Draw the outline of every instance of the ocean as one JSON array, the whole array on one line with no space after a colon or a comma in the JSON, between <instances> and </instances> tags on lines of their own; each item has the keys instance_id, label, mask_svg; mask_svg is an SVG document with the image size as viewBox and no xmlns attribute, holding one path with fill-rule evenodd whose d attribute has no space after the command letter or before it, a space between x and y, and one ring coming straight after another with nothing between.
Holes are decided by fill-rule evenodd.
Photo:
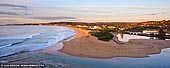
<instances>
[{"instance_id":1,"label":"ocean","mask_svg":"<svg viewBox=\"0 0 170 68\"><path fill-rule=\"evenodd\" d=\"M74 30L68 28L57 26L0 26L0 57L2 57L18 53L23 52L38 50L49 47L50 46L52 46L58 43L75 35L76 34Z\"/></svg>"}]
</instances>

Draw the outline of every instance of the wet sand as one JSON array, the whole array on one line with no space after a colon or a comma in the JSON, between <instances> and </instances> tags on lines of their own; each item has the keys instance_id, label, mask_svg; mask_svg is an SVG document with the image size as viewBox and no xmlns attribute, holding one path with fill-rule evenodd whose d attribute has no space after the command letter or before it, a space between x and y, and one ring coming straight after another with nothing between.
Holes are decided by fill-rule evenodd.
<instances>
[{"instance_id":1,"label":"wet sand","mask_svg":"<svg viewBox=\"0 0 170 68\"><path fill-rule=\"evenodd\" d=\"M99 58L103 59L105 58L122 57L132 57L137 58L148 57L148 55L153 54L157 54L161 52L161 49L165 48L169 48L170 46L170 45L167 44L170 43L170 41L164 40L145 40L140 39L138 40L130 40L129 42L123 43L118 43L116 42L117 37L115 36L112 41L107 42L101 41L96 39L98 38L91 36L87 37L87 34L83 34L87 32L87 31L81 29L75 28L71 28L74 29L77 33L78 35L73 39L69 41L65 42L63 42L64 46L60 51L67 54L77 56L84 57L95 58Z\"/></svg>"}]
</instances>

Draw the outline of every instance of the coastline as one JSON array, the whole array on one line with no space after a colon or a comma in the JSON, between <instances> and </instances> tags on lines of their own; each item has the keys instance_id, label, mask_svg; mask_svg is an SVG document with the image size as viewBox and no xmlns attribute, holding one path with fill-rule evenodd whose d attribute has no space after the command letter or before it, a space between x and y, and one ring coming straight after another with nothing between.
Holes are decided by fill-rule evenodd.
<instances>
[{"instance_id":1,"label":"coastline","mask_svg":"<svg viewBox=\"0 0 170 68\"><path fill-rule=\"evenodd\" d=\"M20 64L24 63L29 64L45 64L45 68L59 68L57 67L81 68L81 67L88 68L88 66L92 66L95 65L94 68L103 67L101 68L106 67L105 63L106 64L110 64L108 66L112 68L116 67L117 63L117 61L121 62L121 64L117 66L119 66L122 68L121 66L125 65L125 63L128 63L126 67L130 66L128 62L132 62L131 65L136 65L140 64L145 65L149 65L147 63L153 62L154 62L158 63L155 65L160 65L160 64L164 66L165 63L160 63L162 62L168 62L169 60L169 56L166 56L169 54L169 51L163 51L160 53L164 54L162 53L168 54L166 55L154 55L156 56L157 56L159 60L155 60L155 57L153 57L152 58L153 54L159 54L161 49L168 48L170 48L170 44L169 46L170 41L158 40L135 40L133 39L128 42L129 43L118 44L112 40L108 42L105 42L97 40L98 39L92 36L87 37L87 36L83 34L81 37L75 38L71 38L69 42L68 40L67 42L67 38L63 46L68 45L74 49L72 49L67 47L65 47L61 49L67 52L58 51L57 49L56 49L58 45L63 44L62 42L53 46L51 46L47 48L36 51L29 52L25 52L9 56L0 58L0 63L5 64ZM150 56L151 56L152 57L147 59L147 61L140 58L146 57ZM134 59L128 57L132 57L136 59L135 60L140 60L141 62L137 63L134 61ZM78 42L79 42L81 38L83 46L82 44L81 47ZM146 50L151 51L153 52L147 52L147 54L142 50ZM72 41L75 45L69 43L71 43L70 41ZM70 52L65 49L72 50L71 52ZM82 65L84 64L87 64L87 66ZM142 67L140 66L133 66L136 67ZM154 63L149 64L152 65L156 63ZM87 44L87 41L89 44L88 46ZM133 51L137 51L137 54L135 52ZM89 58L84 58L84 57L88 57ZM136 55L140 55L138 56L134 56ZM146 62L146 64L142 62ZM148 45L148 47L145 46ZM150 61L151 62L147 62L148 61ZM116 63L116 64L114 63L115 61ZM168 63L166 63L168 65L169 67ZM79 34L75 35L76 36ZM94 44L96 45L91 45ZM115 57L117 58L112 58ZM128 58L123 58L126 57ZM149 48L150 46L150 50ZM155 51L154 49L155 47Z\"/></svg>"},{"instance_id":2,"label":"coastline","mask_svg":"<svg viewBox=\"0 0 170 68\"><path fill-rule=\"evenodd\" d=\"M75 56L84 57L93 58L97 58L101 59L117 57L128 57L139 58L148 57L148 55L155 54L159 54L161 51L161 49L168 48L170 48L170 45L166 44L169 43L170 43L170 41L160 40L149 40L151 39L145 40L140 39L136 40L133 40L133 39L128 42L126 42L122 44L120 44L112 40L111 40L108 42L101 41L96 38L92 36L88 35L89 36L88 38L86 34L82 34L87 32L89 32L88 31L80 29L81 28L70 28L77 32L77 36L73 39L69 41L63 42L64 45L62 49L58 51L60 51L60 52ZM115 40L118 37L114 37Z\"/></svg>"},{"instance_id":3,"label":"coastline","mask_svg":"<svg viewBox=\"0 0 170 68\"><path fill-rule=\"evenodd\" d=\"M147 55L155 54L159 54L161 51L161 49L168 48L170 48L170 45L167 44L170 43L170 41L164 40L153 40L147 39L149 40L135 39L136 40L132 39L128 41L130 42L125 42L123 43L118 41L117 38L117 33L114 33L114 39L107 42L101 41L99 40L95 37L88 35L88 31L78 28L63 26L64 27L72 29L77 33L76 35L70 38L69 37L69 41L64 41L59 44L57 44L53 46L40 50L40 52L46 53L52 55L56 55L58 54L75 56L82 57L95 58L100 59L104 59L116 57L126 57L139 58L150 57ZM62 49L61 47L58 51L58 45L62 45Z\"/></svg>"},{"instance_id":4,"label":"coastline","mask_svg":"<svg viewBox=\"0 0 170 68\"><path fill-rule=\"evenodd\" d=\"M55 45L48 47L44 49L38 50L40 52L46 53L52 55L60 54L67 55L65 54L64 54L58 50L61 50L64 46L64 42L67 42L71 40L85 36L89 35L88 34L88 31L87 31L77 28L66 26L60 26L63 27L68 28L73 30L77 33L73 36L68 38L63 40L64 41L61 41Z\"/></svg>"}]
</instances>

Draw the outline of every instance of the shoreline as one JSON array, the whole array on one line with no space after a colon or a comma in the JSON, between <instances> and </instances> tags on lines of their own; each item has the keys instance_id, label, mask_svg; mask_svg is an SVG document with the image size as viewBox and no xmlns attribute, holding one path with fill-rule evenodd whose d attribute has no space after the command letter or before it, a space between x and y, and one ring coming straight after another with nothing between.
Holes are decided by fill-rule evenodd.
<instances>
[{"instance_id":1,"label":"shoreline","mask_svg":"<svg viewBox=\"0 0 170 68\"><path fill-rule=\"evenodd\" d=\"M116 41L111 40L108 42L101 41L96 38L97 37L89 36L90 37L84 36L80 36L82 37L77 37L69 41L63 42L64 46L61 50L59 50L60 52L75 56L83 57L94 58L103 59L117 57L128 57L139 58L150 57L147 55L155 54L159 54L163 48L170 48L170 45L167 44L170 43L170 41L160 40L149 40L151 39L145 40L140 39L136 40L129 40L129 42L121 43L121 44L114 42ZM80 31L75 30L76 29L70 28L72 29L76 31L78 35L81 34ZM81 30L83 29L77 28L75 28ZM118 37L114 37L114 39L116 38Z\"/></svg>"},{"instance_id":2,"label":"shoreline","mask_svg":"<svg viewBox=\"0 0 170 68\"><path fill-rule=\"evenodd\" d=\"M59 51L60 50L64 47L64 42L68 42L69 41L83 36L87 36L88 34L88 32L79 28L77 28L66 26L60 26L63 27L68 28L73 30L77 33L75 35L61 41L55 45L48 47L44 49L38 50L38 52L41 52L46 53L52 55L62 54L63 55L68 55ZM59 49L58 46L61 46ZM84 33L85 33L85 34L84 35Z\"/></svg>"},{"instance_id":3,"label":"shoreline","mask_svg":"<svg viewBox=\"0 0 170 68\"><path fill-rule=\"evenodd\" d=\"M112 40L108 42L105 42L98 40L95 37L91 36L88 37L82 33L83 35L76 38L72 37L72 38L65 39L63 43L61 40L60 44L57 44L40 50L28 52L25 52L0 58L0 63L3 64L44 64L45 66L45 68L56 68L60 67L67 68L65 67L74 68L82 68L80 67L89 68L87 67L91 68L91 66L94 68L102 67L107 67L107 66L112 68L117 67L117 61L118 61L122 64L118 65L119 66L128 67L129 65L128 61L129 62L135 63L133 64L130 63L132 65L138 65L133 67L140 67L142 66L137 64L139 64L146 65L147 67L148 63L142 63L145 62L149 61L152 62L157 62L155 63L151 63L149 67L153 65L160 65L160 62L166 61L167 62L169 61L169 56L166 56L169 54L169 50L167 51L162 51L161 49L167 48L170 48L170 44L169 46L170 41L158 40L152 41L154 40L135 40L133 39L129 41L130 43L117 44L117 43ZM67 51L66 52L58 51L57 48L58 50L57 46L61 44L63 44L63 46L67 45L66 46L63 50ZM167 67L169 66L168 63L162 63L161 62L161 66ZM131 58L135 58L135 60L139 60L142 62L137 63ZM147 61L139 58L142 58L145 57L147 58ZM154 55L159 53L161 52L163 54L158 55ZM65 49L72 50L71 52L70 52ZM83 45L78 45L80 44L80 40ZM155 60L155 58L156 57L160 60ZM146 52L142 50L149 50L147 51ZM137 51L137 54L133 52ZM151 55L151 59L146 57L150 57ZM73 48L68 48L68 46L71 47ZM155 47L155 51L153 51L154 49ZM149 52L150 50L153 52ZM70 39L69 40L69 41L66 40ZM79 34L75 35L76 36ZM72 45L75 44L77 45ZM147 49L150 48L152 49ZM140 56L135 56L138 55ZM127 60L126 62L124 61ZM148 48L147 46L148 44Z\"/></svg>"},{"instance_id":4,"label":"shoreline","mask_svg":"<svg viewBox=\"0 0 170 68\"><path fill-rule=\"evenodd\" d=\"M69 41L63 41L61 42L63 46L60 50L56 50L58 44L55 45L51 47L42 50L39 52L43 52L52 55L63 54L67 56L72 56L85 57L90 58L105 59L117 57L125 57L140 58L149 57L149 55L155 54L159 54L161 51L161 49L168 48L170 48L170 45L167 44L170 43L170 41L164 40L152 40L148 39L148 40L137 39L133 40L134 39L129 40L129 42L123 42L123 44L118 42L118 43L115 41L118 37L114 37L113 40L111 40L107 42L98 40L97 38L92 36L88 35L88 31L78 28L63 26L64 27L72 29L76 32L76 35L70 38L69 37ZM115 33L114 36L116 36ZM68 40L67 38L66 40Z\"/></svg>"}]
</instances>

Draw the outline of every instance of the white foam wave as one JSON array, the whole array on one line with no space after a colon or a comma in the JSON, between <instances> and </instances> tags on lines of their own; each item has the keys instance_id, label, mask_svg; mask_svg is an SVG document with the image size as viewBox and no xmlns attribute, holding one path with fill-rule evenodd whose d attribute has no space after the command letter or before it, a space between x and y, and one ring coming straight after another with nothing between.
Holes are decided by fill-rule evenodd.
<instances>
[{"instance_id":1,"label":"white foam wave","mask_svg":"<svg viewBox=\"0 0 170 68\"><path fill-rule=\"evenodd\" d=\"M32 38L32 37L40 34L41 33L36 33L36 34L24 35L13 36L7 37L0 37L0 40L11 39L23 39Z\"/></svg>"},{"instance_id":2,"label":"white foam wave","mask_svg":"<svg viewBox=\"0 0 170 68\"><path fill-rule=\"evenodd\" d=\"M0 51L0 57L5 56L11 55L12 54L19 53L23 51L33 51L43 49L48 47L51 46L55 45L60 42L64 40L69 38L75 34L74 32L63 32L59 33L55 36L46 36L50 38L51 39L48 39L46 43L36 43L28 44L17 46L13 45L15 46L10 46L11 44L4 46L0 47L1 48ZM38 34L34 34L30 36L23 36L26 38L31 38L36 35L39 35L39 32ZM58 49L61 49L63 47L61 46L60 45ZM11 37L10 39L12 39ZM19 39L21 39L20 37ZM17 38L18 40L18 37Z\"/></svg>"},{"instance_id":3,"label":"white foam wave","mask_svg":"<svg viewBox=\"0 0 170 68\"><path fill-rule=\"evenodd\" d=\"M8 61L4 60L0 60L0 63L8 63Z\"/></svg>"},{"instance_id":4,"label":"white foam wave","mask_svg":"<svg viewBox=\"0 0 170 68\"><path fill-rule=\"evenodd\" d=\"M11 46L13 44L6 44L8 45L0 46L0 49L3 48Z\"/></svg>"}]
</instances>

